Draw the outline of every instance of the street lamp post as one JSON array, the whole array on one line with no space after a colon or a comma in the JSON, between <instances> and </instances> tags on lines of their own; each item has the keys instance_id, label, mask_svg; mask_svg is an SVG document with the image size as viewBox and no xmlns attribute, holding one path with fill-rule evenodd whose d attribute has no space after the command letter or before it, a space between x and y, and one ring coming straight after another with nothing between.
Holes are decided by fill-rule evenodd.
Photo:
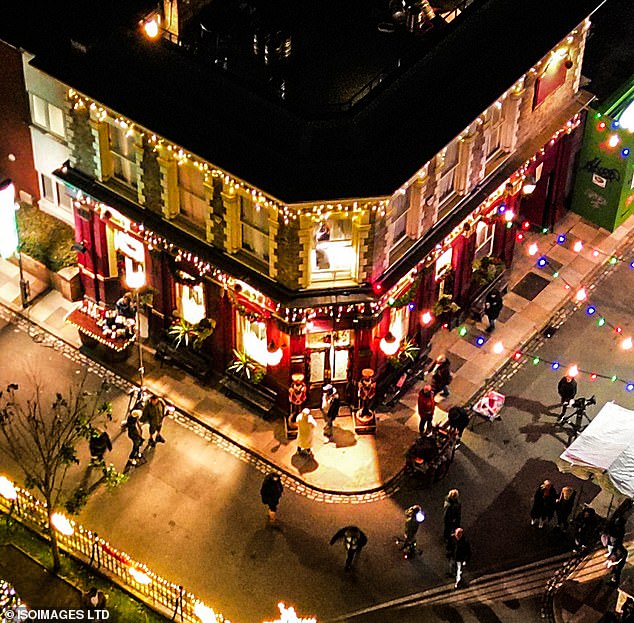
<instances>
[{"instance_id":1,"label":"street lamp post","mask_svg":"<svg viewBox=\"0 0 634 623\"><path fill-rule=\"evenodd\" d=\"M23 267L21 254L19 232L16 219L15 188L11 180L7 179L0 183L0 257L8 259L17 253L19 273L19 282L22 308L24 309L29 305L30 291L30 284L24 277Z\"/></svg>"},{"instance_id":2,"label":"street lamp post","mask_svg":"<svg viewBox=\"0 0 634 623\"><path fill-rule=\"evenodd\" d=\"M144 372L143 357L141 339L139 289L144 286L146 282L146 276L143 267L134 270L131 262L126 262L126 283L135 293L135 304L136 340L138 349L139 367L140 386L142 390L144 386Z\"/></svg>"}]
</instances>

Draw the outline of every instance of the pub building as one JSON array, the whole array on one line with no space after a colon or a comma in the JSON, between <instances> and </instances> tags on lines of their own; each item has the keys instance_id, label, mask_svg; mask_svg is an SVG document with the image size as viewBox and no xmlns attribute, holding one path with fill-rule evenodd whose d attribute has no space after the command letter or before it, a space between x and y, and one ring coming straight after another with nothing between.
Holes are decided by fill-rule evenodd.
<instances>
[{"instance_id":1,"label":"pub building","mask_svg":"<svg viewBox=\"0 0 634 623\"><path fill-rule=\"evenodd\" d=\"M159 22L162 36L144 41L143 29L122 39L115 33L99 42L125 77L126 91L109 86L102 63L88 76L80 71L92 57L76 50L66 51L63 64L42 54L29 62L67 86L65 121L70 158L53 172L72 202L79 263L85 298L108 308L129 288L129 274L146 276L140 324L148 326L149 342L158 347L166 338L166 332L179 318L193 325L206 317L216 325L200 352L211 369L222 376L237 352L243 352L266 372L261 384L277 392L277 406L286 411L292 374L303 373L308 387L308 406L318 406L324 384L335 384L344 400L355 402L363 370L373 370L378 381L393 370L394 359L412 344L425 347L434 331L463 319L478 291L472 274L482 257L511 266L520 222L526 219L542 228L561 216L568 200L570 168L580 141L575 138L585 100L578 92L585 41L596 2L585 0L563 9L544 3L551 27L544 33L537 8L520 5L509 15L501 0L494 0L448 15L424 11L397 37L385 42L383 31L372 31L388 48L369 51L365 61L385 71L384 88L366 88L361 107L352 100L333 114L329 94L300 82L311 77L279 70L286 89L256 93L278 82L255 83L239 93L221 75L230 69L239 82L242 64L207 67L209 84L195 82L201 66L192 59L187 97L178 98L184 83L172 72L189 79L187 57L172 44L186 37L182 21L169 24L161 10L150 15L141 26ZM404 45L410 54L407 71L387 71L386 58L404 58ZM502 44L497 34L517 19L524 25ZM167 115L162 107L166 91L183 108ZM324 4L324 23L313 28L327 28L328 19L340 19L339 11ZM426 58L431 54L450 61L451 72ZM352 27L342 46L361 45ZM455 40L460 39L468 52L456 60ZM300 42L302 24L285 23ZM420 93L423 84L436 85L433 98ZM361 80L357 71L343 65L346 78ZM210 95L210 84L223 87ZM443 311L438 302L454 304Z\"/></svg>"}]
</instances>

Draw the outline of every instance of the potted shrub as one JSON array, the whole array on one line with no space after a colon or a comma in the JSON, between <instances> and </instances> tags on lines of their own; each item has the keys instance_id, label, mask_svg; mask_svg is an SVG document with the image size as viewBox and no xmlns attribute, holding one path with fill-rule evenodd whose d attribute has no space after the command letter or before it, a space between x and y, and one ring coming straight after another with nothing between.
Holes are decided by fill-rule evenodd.
<instances>
[{"instance_id":1,"label":"potted shrub","mask_svg":"<svg viewBox=\"0 0 634 623\"><path fill-rule=\"evenodd\" d=\"M195 324L190 323L182 318L177 318L167 332L168 336L172 339L175 348L183 347L187 348L191 347L195 350L200 350L205 340L213 334L216 324L216 320L204 318Z\"/></svg>"},{"instance_id":2,"label":"potted shrub","mask_svg":"<svg viewBox=\"0 0 634 623\"><path fill-rule=\"evenodd\" d=\"M486 256L475 260L472 265L473 271L473 280L477 287L484 287L492 282L501 274L505 267L504 262L500 259L494 256Z\"/></svg>"},{"instance_id":3,"label":"potted shrub","mask_svg":"<svg viewBox=\"0 0 634 623\"><path fill-rule=\"evenodd\" d=\"M447 323L450 327L453 319L460 310L460 306L453 301L452 295L448 294L443 294L436 302L433 307L432 311L437 320L441 325Z\"/></svg>"},{"instance_id":4,"label":"potted shrub","mask_svg":"<svg viewBox=\"0 0 634 623\"><path fill-rule=\"evenodd\" d=\"M421 349L411 340L406 340L397 354L388 358L388 363L396 370L397 370L415 361Z\"/></svg>"},{"instance_id":5,"label":"potted shrub","mask_svg":"<svg viewBox=\"0 0 634 623\"><path fill-rule=\"evenodd\" d=\"M246 352L233 349L234 359L227 369L229 373L248 382L256 385L260 383L266 374L265 368L250 358Z\"/></svg>"}]
</instances>

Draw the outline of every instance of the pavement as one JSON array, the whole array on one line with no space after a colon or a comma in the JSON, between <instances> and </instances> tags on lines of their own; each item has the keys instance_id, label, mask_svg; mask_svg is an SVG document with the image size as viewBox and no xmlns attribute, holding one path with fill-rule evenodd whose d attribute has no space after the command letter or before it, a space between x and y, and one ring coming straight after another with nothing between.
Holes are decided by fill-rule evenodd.
<instances>
[{"instance_id":1,"label":"pavement","mask_svg":"<svg viewBox=\"0 0 634 623\"><path fill-rule=\"evenodd\" d=\"M176 368L159 365L152 356L152 349L144 344L145 380L150 390L169 399L184 414L284 473L308 491L332 493L338 496L386 494L401 472L404 454L418 434L416 399L419 386L415 386L390 412L379 412L376 436L355 434L351 417L344 414L336 420L334 443L327 443L317 434L313 459L300 459L296 454L296 443L286 441L282 421L268 421L210 387L202 386L193 378ZM570 212L552 233L526 232L524 243L518 245L503 309L494 332L487 334L482 323L469 322L464 325L468 332L439 330L433 338L431 357L442 352L448 354L454 375L449 398L437 402L436 419L441 421L452 404L470 404L508 361L513 352L550 324L554 315L592 275L603 268L610 257L627 243L634 229L633 218L610 234ZM65 317L77 304L64 300L61 295L28 275L33 299L27 310L21 310L17 265L0 259L0 302L85 353L89 352L81 344L75 328L65 322ZM602 604L589 598L597 592L593 581L577 581L575 572L557 595L555 610L561 623L586 623L600 618ZM138 378L136 354L126 362L108 365L117 373L132 381ZM549 263L543 269L535 266L538 257L545 257ZM531 257L527 251L534 242L540 250ZM502 352L494 352L493 345L499 341L503 346ZM584 244L579 253L572 248L578 240ZM556 237L565 233L566 240L560 245ZM476 341L480 336L485 340L480 346Z\"/></svg>"}]
</instances>

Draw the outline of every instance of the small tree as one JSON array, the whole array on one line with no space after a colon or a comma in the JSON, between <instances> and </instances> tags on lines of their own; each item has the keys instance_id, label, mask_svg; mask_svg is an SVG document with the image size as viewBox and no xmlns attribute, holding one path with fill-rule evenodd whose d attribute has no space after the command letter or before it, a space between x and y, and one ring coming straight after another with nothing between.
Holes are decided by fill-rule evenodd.
<instances>
[{"instance_id":1,"label":"small tree","mask_svg":"<svg viewBox=\"0 0 634 623\"><path fill-rule=\"evenodd\" d=\"M50 520L56 509L77 495L66 487L66 477L71 466L80 463L77 454L77 445L81 440L89 438L94 423L104 418L111 420L111 405L104 400L105 382L94 392L86 391L86 375L78 384L70 388L65 395L56 392L53 399L44 392L41 383L34 379L34 388L30 397L25 399L17 395L19 391L18 384L10 383L4 391L0 391L0 449L13 459L24 473L26 487L40 492L46 503L48 518L47 530L50 538L54 572L60 570L60 555L56 532Z\"/></svg>"}]
</instances>

